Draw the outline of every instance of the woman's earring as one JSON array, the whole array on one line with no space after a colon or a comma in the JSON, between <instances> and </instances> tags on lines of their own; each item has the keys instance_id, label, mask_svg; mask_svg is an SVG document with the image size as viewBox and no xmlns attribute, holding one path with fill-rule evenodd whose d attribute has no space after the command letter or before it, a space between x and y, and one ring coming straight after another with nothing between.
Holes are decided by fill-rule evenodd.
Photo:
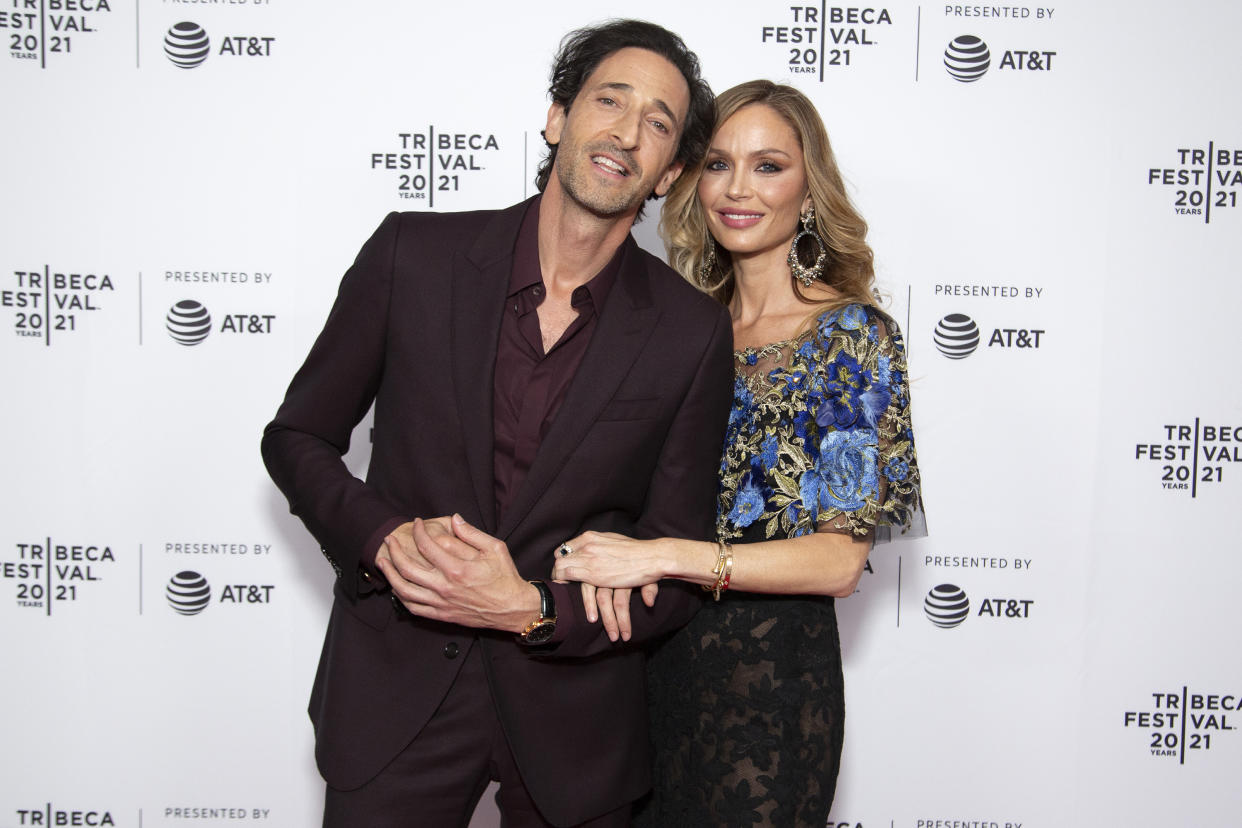
<instances>
[{"instance_id":1,"label":"woman's earring","mask_svg":"<svg viewBox=\"0 0 1242 828\"><path fill-rule=\"evenodd\" d=\"M710 282L710 278L716 262L716 243L713 237L709 234L705 250L705 254L703 259L697 270L698 281L700 286L705 288Z\"/></svg>"},{"instance_id":2,"label":"woman's earring","mask_svg":"<svg viewBox=\"0 0 1242 828\"><path fill-rule=\"evenodd\" d=\"M812 203L805 214L801 215L802 228L793 240L787 259L792 275L805 287L810 287L816 279L822 274L828 255L828 248L824 241L815 230L815 211ZM802 265L798 255L798 245L801 240L807 237L813 239L819 251L813 264L809 268Z\"/></svg>"}]
</instances>

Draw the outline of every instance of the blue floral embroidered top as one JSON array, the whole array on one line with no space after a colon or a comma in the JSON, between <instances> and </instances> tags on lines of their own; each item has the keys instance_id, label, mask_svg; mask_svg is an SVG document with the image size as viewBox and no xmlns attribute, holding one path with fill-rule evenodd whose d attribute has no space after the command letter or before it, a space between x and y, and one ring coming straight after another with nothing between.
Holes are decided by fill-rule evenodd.
<instances>
[{"instance_id":1,"label":"blue floral embroidered top","mask_svg":"<svg viewBox=\"0 0 1242 828\"><path fill-rule=\"evenodd\" d=\"M813 327L792 340L735 352L737 362L733 401L722 458L717 530L721 540L756 540L804 535L820 528L887 539L892 528L915 535L925 533L911 420L905 349L895 322L873 307L854 304L820 314Z\"/></svg>"}]
</instances>

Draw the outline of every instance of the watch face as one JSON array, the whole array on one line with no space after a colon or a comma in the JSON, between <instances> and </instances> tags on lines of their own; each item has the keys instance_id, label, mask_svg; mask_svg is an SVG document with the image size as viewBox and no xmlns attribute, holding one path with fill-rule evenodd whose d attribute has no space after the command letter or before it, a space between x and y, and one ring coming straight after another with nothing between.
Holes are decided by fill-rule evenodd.
<instances>
[{"instance_id":1,"label":"watch face","mask_svg":"<svg viewBox=\"0 0 1242 828\"><path fill-rule=\"evenodd\" d=\"M555 631L555 621L545 621L535 626L524 634L524 641L528 644L540 644L545 643L551 639Z\"/></svg>"}]
</instances>

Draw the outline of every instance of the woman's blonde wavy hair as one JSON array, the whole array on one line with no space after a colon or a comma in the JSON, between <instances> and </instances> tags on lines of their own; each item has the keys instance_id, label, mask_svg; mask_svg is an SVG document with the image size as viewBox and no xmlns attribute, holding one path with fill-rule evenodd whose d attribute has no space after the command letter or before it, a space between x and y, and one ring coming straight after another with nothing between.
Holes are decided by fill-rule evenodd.
<instances>
[{"instance_id":1,"label":"woman's blonde wavy hair","mask_svg":"<svg viewBox=\"0 0 1242 828\"><path fill-rule=\"evenodd\" d=\"M812 102L796 88L763 80L742 83L720 94L716 99L717 115L712 137L731 116L746 106L763 105L772 109L793 128L803 152L805 172L815 210L815 230L828 246L828 260L818 279L838 294L828 302L808 297L797 280L791 277L795 292L802 301L820 306L812 316L828 309L854 303L875 304L873 254L865 239L868 227L847 196L824 124ZM671 266L693 284L727 306L735 289L730 254L710 236L696 188L707 161L706 157L679 177L668 195L661 214L660 227ZM809 267L817 251L813 243L800 245L799 259ZM715 247L715 263L707 274L700 273L710 244Z\"/></svg>"}]
</instances>

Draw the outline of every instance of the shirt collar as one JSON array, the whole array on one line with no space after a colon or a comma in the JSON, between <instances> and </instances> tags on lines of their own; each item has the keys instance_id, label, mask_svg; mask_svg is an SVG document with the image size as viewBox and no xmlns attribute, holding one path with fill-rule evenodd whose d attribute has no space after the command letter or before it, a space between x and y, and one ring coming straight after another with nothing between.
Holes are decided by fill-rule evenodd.
<instances>
[{"instance_id":1,"label":"shirt collar","mask_svg":"<svg viewBox=\"0 0 1242 828\"><path fill-rule=\"evenodd\" d=\"M532 200L524 215L516 240L507 296L511 297L533 286L544 284L539 262L538 235L539 213L541 201L541 196ZM602 308L618 276L630 239L628 235L604 267L590 280L576 290L575 295L585 286L598 313ZM579 304L575 297L574 304Z\"/></svg>"}]
</instances>

